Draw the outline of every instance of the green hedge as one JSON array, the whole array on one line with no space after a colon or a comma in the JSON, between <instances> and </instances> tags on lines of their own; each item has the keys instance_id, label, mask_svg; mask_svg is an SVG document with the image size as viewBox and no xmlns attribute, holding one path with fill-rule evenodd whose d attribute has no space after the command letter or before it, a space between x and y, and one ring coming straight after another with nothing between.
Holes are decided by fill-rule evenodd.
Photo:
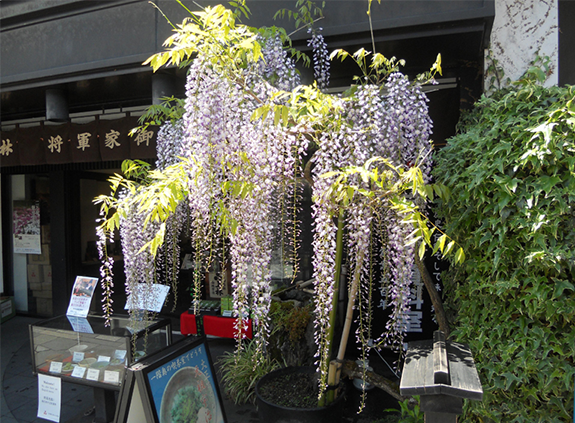
<instances>
[{"instance_id":1,"label":"green hedge","mask_svg":"<svg viewBox=\"0 0 575 423\"><path fill-rule=\"evenodd\" d=\"M474 355L484 390L484 402L467 404L463 422L572 422L573 416L575 329L575 87L543 87L526 78L511 88L479 101L472 112L462 119L460 130L436 156L435 179L451 188L451 198L438 204L437 214L443 219L446 231L464 248L467 259L463 265L452 267L447 276L448 305L456 312L454 338L469 345Z\"/></svg>"}]
</instances>

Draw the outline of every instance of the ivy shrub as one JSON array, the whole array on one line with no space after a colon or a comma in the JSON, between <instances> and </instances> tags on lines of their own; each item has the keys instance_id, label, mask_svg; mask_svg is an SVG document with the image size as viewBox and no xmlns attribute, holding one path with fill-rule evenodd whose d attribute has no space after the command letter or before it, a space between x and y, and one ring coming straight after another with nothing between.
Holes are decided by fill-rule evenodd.
<instances>
[{"instance_id":1,"label":"ivy shrub","mask_svg":"<svg viewBox=\"0 0 575 423\"><path fill-rule=\"evenodd\" d=\"M437 214L443 219L446 231L464 248L467 260L449 270L446 285L449 305L455 313L455 329L451 338L468 344L473 352L484 391L484 401L466 403L464 422L571 422L573 411L575 336L575 91L573 86L544 88L536 79L542 72L533 69L510 88L480 99L471 112L461 121L459 131L436 156L435 179L450 188L451 196L438 201Z\"/></svg>"}]
</instances>

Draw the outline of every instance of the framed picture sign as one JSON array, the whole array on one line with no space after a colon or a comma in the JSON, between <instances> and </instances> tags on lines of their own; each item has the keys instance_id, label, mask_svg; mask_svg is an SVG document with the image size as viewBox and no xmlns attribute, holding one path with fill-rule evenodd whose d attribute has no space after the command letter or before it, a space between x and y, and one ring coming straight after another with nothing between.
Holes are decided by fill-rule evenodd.
<instances>
[{"instance_id":1,"label":"framed picture sign","mask_svg":"<svg viewBox=\"0 0 575 423\"><path fill-rule=\"evenodd\" d=\"M199 423L227 423L213 366L205 338L187 337L157 353L148 357L128 368L127 376L118 400L116 422L127 423L137 422L172 423L194 422Z\"/></svg>"}]
</instances>

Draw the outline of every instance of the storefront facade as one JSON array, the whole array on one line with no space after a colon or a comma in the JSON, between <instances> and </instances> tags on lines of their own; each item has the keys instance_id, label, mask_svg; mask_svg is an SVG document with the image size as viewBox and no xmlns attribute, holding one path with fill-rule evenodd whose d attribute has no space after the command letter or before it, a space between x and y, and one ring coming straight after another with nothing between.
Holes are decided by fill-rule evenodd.
<instances>
[{"instance_id":1,"label":"storefront facade","mask_svg":"<svg viewBox=\"0 0 575 423\"><path fill-rule=\"evenodd\" d=\"M99 276L95 228L99 210L91 202L96 195L108 193L107 176L119 170L123 159L155 160L155 129L131 138L127 134L145 108L167 95L184 96L185 71L171 68L154 75L142 62L161 48L161 44L170 34L170 26L155 7L142 0L86 1L67 0L58 2L36 1L2 2L0 15L2 52L1 80L2 110L1 178L2 186L2 276L0 290L6 295L14 296L18 313L51 317L65 312L76 275ZM469 107L483 90L484 53L494 15L494 1L441 1L387 2L372 5L374 40L378 51L389 57L395 56L406 60L405 73L412 75L428 70L439 52L443 55L443 72L438 85L428 92L431 115L435 125L434 141L439 147L454 133L460 110ZM361 47L371 49L371 39L366 12L367 4L350 2L327 2L321 24L329 49L342 48L352 52ZM247 1L253 13L248 25L277 25L292 29L293 22L272 20L276 10L294 7L295 1ZM330 89L337 91L349 86L356 71L351 63L333 63ZM181 22L186 13L175 1L159 0L155 4L174 22ZM38 214L30 234L21 229L14 229L21 216ZM119 270L115 284L120 296L115 306L122 309L121 251L117 252ZM292 35L295 48L307 49L305 30ZM311 71L303 69L304 82ZM18 235L31 235L27 242ZM93 301L94 312L100 302ZM193 2L183 2L192 9Z\"/></svg>"}]
</instances>

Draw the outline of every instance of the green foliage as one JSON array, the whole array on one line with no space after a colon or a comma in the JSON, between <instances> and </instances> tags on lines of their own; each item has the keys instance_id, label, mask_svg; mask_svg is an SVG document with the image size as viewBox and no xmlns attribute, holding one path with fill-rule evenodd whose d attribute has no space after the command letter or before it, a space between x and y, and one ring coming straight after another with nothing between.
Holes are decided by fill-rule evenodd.
<instances>
[{"instance_id":1,"label":"green foliage","mask_svg":"<svg viewBox=\"0 0 575 423\"><path fill-rule=\"evenodd\" d=\"M407 399L398 403L401 409L388 409L384 411L389 412L393 412L402 413L397 421L399 423L424 423L424 414L421 410L420 403L420 396L414 396L413 398Z\"/></svg>"},{"instance_id":2,"label":"green foliage","mask_svg":"<svg viewBox=\"0 0 575 423\"><path fill-rule=\"evenodd\" d=\"M387 58L381 53L373 53L361 48L352 54L342 49L336 49L331 53L330 58L332 60L336 58L343 62L346 58L351 57L360 69L362 74L354 76L354 81L358 84L374 84L383 86L387 78L391 73L399 71L400 66L405 66L405 60L399 60L395 57ZM425 84L431 82L437 73L442 74L441 61L441 55L438 54L435 61L430 70L424 73L417 75L416 82L420 84Z\"/></svg>"},{"instance_id":3,"label":"green foliage","mask_svg":"<svg viewBox=\"0 0 575 423\"><path fill-rule=\"evenodd\" d=\"M456 329L453 334L457 340L469 344L475 358L484 390L484 402L470 402L466 408L467 422L564 422L573 419L575 332L573 326L575 317L575 87L543 87L537 84L546 74L540 70L530 69L522 80L488 98L484 96L462 123L460 134L450 139L447 146L437 154L434 172L438 182L446 185L452 193L449 199L439 199L438 215L445 220L445 229L466 251L467 261L451 269L447 286L450 302L457 315Z\"/></svg>"},{"instance_id":4,"label":"green foliage","mask_svg":"<svg viewBox=\"0 0 575 423\"><path fill-rule=\"evenodd\" d=\"M152 105L148 107L143 115L139 118L139 122L142 126L138 128L135 128L135 131L144 130L151 125L161 126L164 122L169 121L175 122L182 118L184 111L185 100L173 97L163 98L163 102L157 105Z\"/></svg>"},{"instance_id":5,"label":"green foliage","mask_svg":"<svg viewBox=\"0 0 575 423\"><path fill-rule=\"evenodd\" d=\"M274 370L278 369L280 365L277 361L265 356L263 358L256 350L256 342L243 342L243 348L233 352L225 352L218 361L225 390L235 404L255 403L255 387L258 381L264 376Z\"/></svg>"},{"instance_id":6,"label":"green foliage","mask_svg":"<svg viewBox=\"0 0 575 423\"><path fill-rule=\"evenodd\" d=\"M418 253L422 259L428 246L432 248L432 255L440 251L443 256L453 255L454 263L462 263L465 259L464 249L439 229L422 213L416 203L410 199L418 197L432 200L436 196L448 200L450 195L449 190L444 184L425 184L421 170L417 165L406 170L401 167L393 166L388 159L380 157L373 157L361 166L351 166L335 172L323 173L322 178L334 178L330 189L325 192L335 203L344 207L350 204L354 195L361 195L371 200L375 210L382 202L389 202L391 208L399 212L400 216L413 225L414 229L405 245L419 243ZM431 238L436 231L441 233L434 243ZM360 175L359 180L355 179L354 185L349 183L354 175ZM383 165L383 170L377 167L371 167L375 164ZM368 184L367 189L359 185Z\"/></svg>"},{"instance_id":7,"label":"green foliage","mask_svg":"<svg viewBox=\"0 0 575 423\"><path fill-rule=\"evenodd\" d=\"M163 66L172 65L180 67L187 67L195 54L202 51L210 60L211 65L232 79L240 83L237 70L243 68L247 62L257 62L261 57L261 47L256 40L257 33L247 26L236 23L237 14L221 5L212 7L207 7L200 11L190 11L190 17L174 27L174 34L164 42L165 51L155 54L145 61L144 65L149 64L156 71Z\"/></svg>"},{"instance_id":8,"label":"green foliage","mask_svg":"<svg viewBox=\"0 0 575 423\"><path fill-rule=\"evenodd\" d=\"M100 224L101 228L110 233L120 228L120 219L132 211L132 206L135 205L146 213L145 224L152 221L161 223L160 229L154 238L144 246L142 250L149 249L151 254L155 256L164 239L165 231L165 223L168 217L174 213L178 204L187 197L188 191L186 168L188 162L185 160L167 168L163 171L151 170L151 164L138 160L126 160L122 164L123 177L117 174L108 179L111 185L111 194L97 196L93 202L100 206L101 215L104 216ZM127 189L133 194L126 199L119 196L121 189Z\"/></svg>"},{"instance_id":9,"label":"green foliage","mask_svg":"<svg viewBox=\"0 0 575 423\"><path fill-rule=\"evenodd\" d=\"M286 332L291 343L294 344L302 338L309 323L312 315L312 305L311 303L305 306L297 307L291 302L284 302L272 301L270 308L269 315L275 330L282 330Z\"/></svg>"},{"instance_id":10,"label":"green foliage","mask_svg":"<svg viewBox=\"0 0 575 423\"><path fill-rule=\"evenodd\" d=\"M289 20L294 19L296 29L303 27L305 28L312 27L315 21L323 18L323 9L325 6L325 0L320 7L313 2L308 0L297 0L295 5L296 9L295 11L284 9L278 10L274 16L274 19L283 18L287 16Z\"/></svg>"}]
</instances>

